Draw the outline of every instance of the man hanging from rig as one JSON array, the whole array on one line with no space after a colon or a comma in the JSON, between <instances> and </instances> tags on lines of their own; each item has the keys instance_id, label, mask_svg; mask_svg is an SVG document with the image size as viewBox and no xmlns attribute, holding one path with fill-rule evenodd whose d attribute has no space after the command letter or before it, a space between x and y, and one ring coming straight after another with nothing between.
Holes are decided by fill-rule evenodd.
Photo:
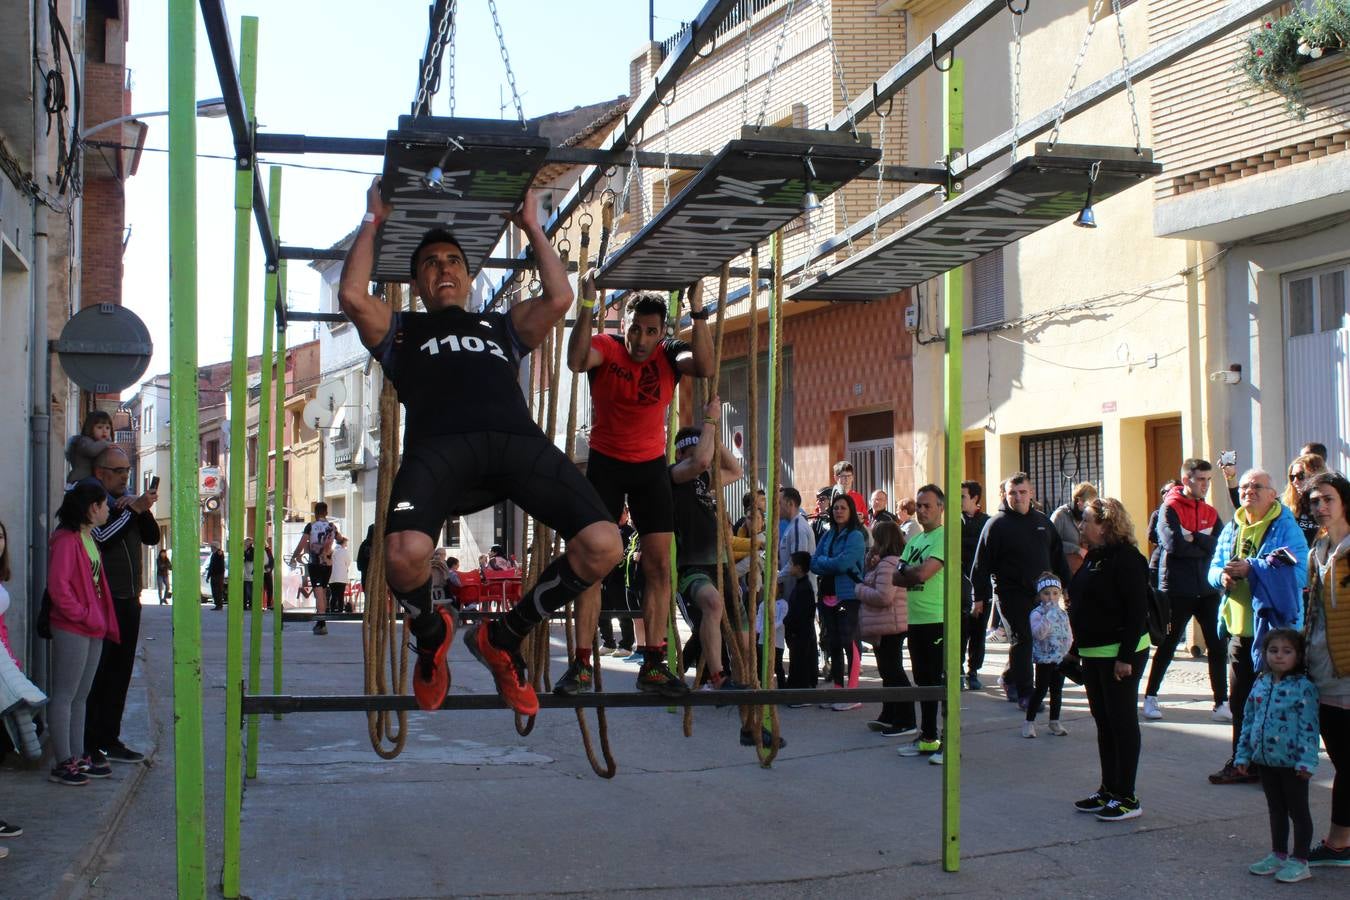
<instances>
[{"instance_id":1,"label":"man hanging from rig","mask_svg":"<svg viewBox=\"0 0 1350 900\"><path fill-rule=\"evenodd\" d=\"M430 561L436 538L445 520L510 500L566 539L566 552L544 569L535 584L503 618L466 630L467 648L491 671L499 693L518 714L533 715L539 706L518 647L529 632L612 570L623 554L618 530L592 486L533 421L518 383L518 365L546 336L574 300L564 266L539 223L535 198L530 196L512 220L528 237L543 293L504 312L471 312L466 309L472 283L462 248L449 230L429 229L411 256L411 280L427 312L396 311L369 293L376 231L391 209L381 196L378 177L367 192L367 212L346 259L339 287L340 306L397 391L406 413L403 458L392 487L385 539L387 581L410 620L418 657L412 682L420 708L438 709L449 690L448 650L454 623L444 607L432 608Z\"/></svg>"}]
</instances>

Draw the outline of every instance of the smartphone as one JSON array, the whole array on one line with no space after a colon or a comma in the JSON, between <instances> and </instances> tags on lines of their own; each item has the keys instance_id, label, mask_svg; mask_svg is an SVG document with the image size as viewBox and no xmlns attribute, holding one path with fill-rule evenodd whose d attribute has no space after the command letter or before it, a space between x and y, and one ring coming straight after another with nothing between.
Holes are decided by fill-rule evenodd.
<instances>
[{"instance_id":1,"label":"smartphone","mask_svg":"<svg viewBox=\"0 0 1350 900\"><path fill-rule=\"evenodd\" d=\"M152 478L149 484L149 491L153 492L157 491L160 481L160 477L156 475L152 477Z\"/></svg>"},{"instance_id":2,"label":"smartphone","mask_svg":"<svg viewBox=\"0 0 1350 900\"><path fill-rule=\"evenodd\" d=\"M1218 458L1218 464L1220 467L1231 466L1236 466L1237 459L1235 450L1226 450L1221 452Z\"/></svg>"},{"instance_id":3,"label":"smartphone","mask_svg":"<svg viewBox=\"0 0 1350 900\"><path fill-rule=\"evenodd\" d=\"M1281 547L1269 554L1270 561L1275 565L1293 566L1297 565L1297 559L1287 547Z\"/></svg>"}]
</instances>

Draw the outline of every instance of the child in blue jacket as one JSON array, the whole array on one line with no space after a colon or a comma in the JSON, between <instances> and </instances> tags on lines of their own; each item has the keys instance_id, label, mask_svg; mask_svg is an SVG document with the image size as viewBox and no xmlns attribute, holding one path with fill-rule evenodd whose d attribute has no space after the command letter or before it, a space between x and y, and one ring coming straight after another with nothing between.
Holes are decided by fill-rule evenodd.
<instances>
[{"instance_id":1,"label":"child in blue jacket","mask_svg":"<svg viewBox=\"0 0 1350 900\"><path fill-rule=\"evenodd\" d=\"M1293 629L1281 628L1268 633L1261 648L1264 671L1253 686L1244 710L1243 724L1233 765L1245 776L1251 763L1259 764L1261 783L1267 799L1272 839L1272 853L1248 868L1255 875L1274 874L1277 881L1288 883L1309 879L1308 856L1313 830L1309 804L1309 781L1318 763L1319 720L1317 687L1306 677L1303 634ZM1292 819L1294 830L1293 850L1288 850L1289 824Z\"/></svg>"}]
</instances>

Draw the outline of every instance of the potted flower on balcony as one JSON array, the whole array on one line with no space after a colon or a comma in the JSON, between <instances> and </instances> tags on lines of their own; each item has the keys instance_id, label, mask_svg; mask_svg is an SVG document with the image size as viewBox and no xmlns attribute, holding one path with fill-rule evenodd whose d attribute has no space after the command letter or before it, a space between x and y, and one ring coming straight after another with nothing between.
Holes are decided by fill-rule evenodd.
<instances>
[{"instance_id":1,"label":"potted flower on balcony","mask_svg":"<svg viewBox=\"0 0 1350 900\"><path fill-rule=\"evenodd\" d=\"M1306 115L1300 73L1301 67L1330 53L1341 52L1350 42L1350 0L1320 0L1310 12L1297 7L1282 18L1264 21L1261 28L1247 37L1241 58L1236 67L1248 87L1279 94L1286 98L1286 112L1301 119Z\"/></svg>"}]
</instances>

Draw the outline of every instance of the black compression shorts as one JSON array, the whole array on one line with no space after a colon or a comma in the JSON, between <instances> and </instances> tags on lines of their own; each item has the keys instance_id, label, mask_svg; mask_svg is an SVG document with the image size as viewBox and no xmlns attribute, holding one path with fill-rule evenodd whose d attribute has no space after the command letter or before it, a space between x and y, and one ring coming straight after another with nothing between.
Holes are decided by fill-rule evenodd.
<instances>
[{"instance_id":1,"label":"black compression shorts","mask_svg":"<svg viewBox=\"0 0 1350 900\"><path fill-rule=\"evenodd\" d=\"M671 483L666 459L662 457L636 463L619 460L591 449L585 477L595 488L610 514L611 520L617 522L622 511L626 497L633 525L640 535L674 532L674 504Z\"/></svg>"},{"instance_id":2,"label":"black compression shorts","mask_svg":"<svg viewBox=\"0 0 1350 900\"><path fill-rule=\"evenodd\" d=\"M312 562L307 565L307 572L311 587L327 587L331 578L332 566L317 562Z\"/></svg>"},{"instance_id":3,"label":"black compression shorts","mask_svg":"<svg viewBox=\"0 0 1350 900\"><path fill-rule=\"evenodd\" d=\"M574 464L541 432L533 434L477 432L473 433L422 436L406 442L402 461L394 480L386 526L388 532L419 531L437 541L447 518L470 514L509 500L568 540L594 522L612 521L592 488Z\"/></svg>"}]
</instances>

